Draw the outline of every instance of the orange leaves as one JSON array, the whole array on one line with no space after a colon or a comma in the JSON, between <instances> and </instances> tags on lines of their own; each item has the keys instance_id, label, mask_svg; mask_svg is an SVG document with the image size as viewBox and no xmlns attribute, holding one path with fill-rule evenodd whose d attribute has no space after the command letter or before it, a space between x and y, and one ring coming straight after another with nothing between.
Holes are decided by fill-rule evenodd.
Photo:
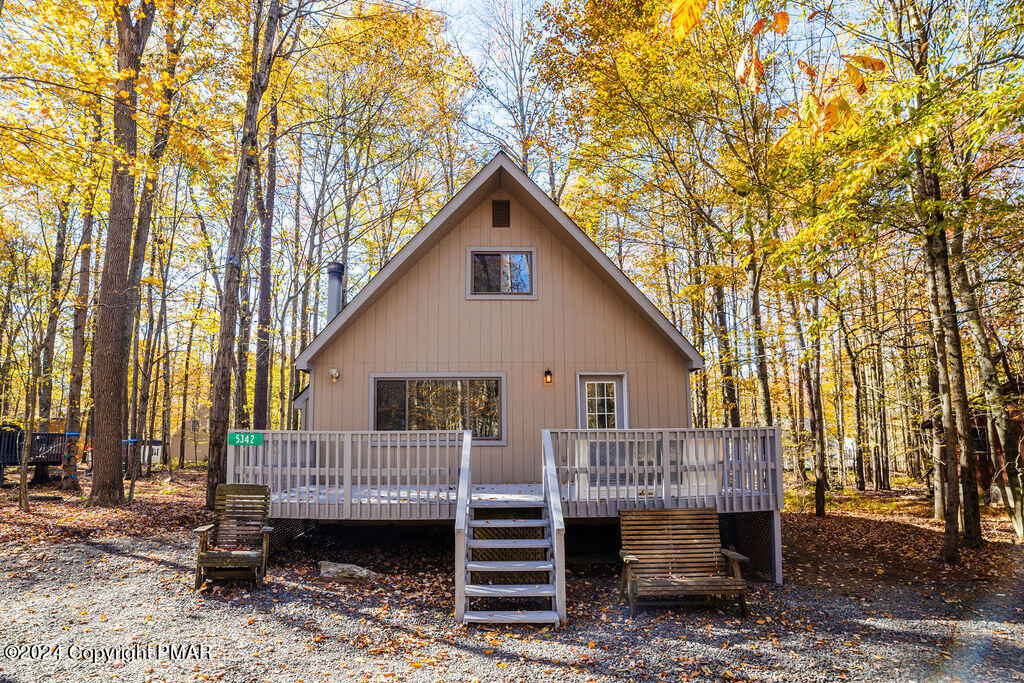
<instances>
[{"instance_id":1,"label":"orange leaves","mask_svg":"<svg viewBox=\"0 0 1024 683\"><path fill-rule=\"evenodd\" d=\"M858 65L863 68L876 72L883 72L885 69L885 63L880 59L872 57L857 55L841 55L841 57L851 63Z\"/></svg>"},{"instance_id":2,"label":"orange leaves","mask_svg":"<svg viewBox=\"0 0 1024 683\"><path fill-rule=\"evenodd\" d=\"M849 101L843 95L835 95L826 102L815 93L811 92L805 96L800 105L797 115L799 122L812 133L812 137L817 138L838 128L850 125L855 125L858 121L858 117Z\"/></svg>"},{"instance_id":3,"label":"orange leaves","mask_svg":"<svg viewBox=\"0 0 1024 683\"><path fill-rule=\"evenodd\" d=\"M751 30L752 41L748 42L740 56L736 66L735 75L739 82L748 86L752 92L757 93L762 88L765 70L760 58L757 46L753 39L760 35L767 26L777 34L783 34L787 29L790 21L788 13L781 11L773 14L770 25L768 17L763 17L757 20Z\"/></svg>"},{"instance_id":4,"label":"orange leaves","mask_svg":"<svg viewBox=\"0 0 1024 683\"><path fill-rule=\"evenodd\" d=\"M862 74L858 68L851 62L846 62L846 73L851 85L857 94L862 95L867 94L867 87Z\"/></svg>"},{"instance_id":5,"label":"orange leaves","mask_svg":"<svg viewBox=\"0 0 1024 683\"><path fill-rule=\"evenodd\" d=\"M676 40L682 40L701 22L703 12L709 0L674 0L671 7L670 27Z\"/></svg>"},{"instance_id":6,"label":"orange leaves","mask_svg":"<svg viewBox=\"0 0 1024 683\"><path fill-rule=\"evenodd\" d=\"M773 22L771 28L776 34L782 34L787 30L790 22L790 18L787 12L783 11L780 11L773 14Z\"/></svg>"},{"instance_id":7,"label":"orange leaves","mask_svg":"<svg viewBox=\"0 0 1024 683\"><path fill-rule=\"evenodd\" d=\"M846 98L841 95L837 95L828 102L825 107L822 128L822 132L826 133L840 125L856 124L858 120L858 116Z\"/></svg>"},{"instance_id":8,"label":"orange leaves","mask_svg":"<svg viewBox=\"0 0 1024 683\"><path fill-rule=\"evenodd\" d=\"M759 92L764 74L764 67L759 57L757 48L751 40L746 46L741 54L736 66L735 76L740 83L746 85L755 93Z\"/></svg>"},{"instance_id":9,"label":"orange leaves","mask_svg":"<svg viewBox=\"0 0 1024 683\"><path fill-rule=\"evenodd\" d=\"M790 22L790 18L788 13L784 11L780 11L773 14L771 18L771 23L769 27L773 32L780 35L786 32ZM751 34L755 37L760 34L768 23L769 18L763 17L756 22L751 30Z\"/></svg>"},{"instance_id":10,"label":"orange leaves","mask_svg":"<svg viewBox=\"0 0 1024 683\"><path fill-rule=\"evenodd\" d=\"M797 62L798 68L811 78L813 80L817 75L817 71L802 59L798 59Z\"/></svg>"}]
</instances>

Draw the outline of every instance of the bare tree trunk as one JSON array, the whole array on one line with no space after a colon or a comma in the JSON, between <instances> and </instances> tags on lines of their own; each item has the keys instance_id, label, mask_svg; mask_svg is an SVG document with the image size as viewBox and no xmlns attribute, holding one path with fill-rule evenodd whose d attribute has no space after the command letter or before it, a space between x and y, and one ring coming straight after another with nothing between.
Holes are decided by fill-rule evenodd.
<instances>
[{"instance_id":1,"label":"bare tree trunk","mask_svg":"<svg viewBox=\"0 0 1024 683\"><path fill-rule=\"evenodd\" d=\"M189 393L190 365L196 326L196 316L192 315L190 320L189 331L186 347L183 379L181 421L181 426L178 468L183 468L185 461L187 417L187 409ZM196 310L202 310L205 296L205 278L200 286L200 294Z\"/></svg>"},{"instance_id":2,"label":"bare tree trunk","mask_svg":"<svg viewBox=\"0 0 1024 683\"><path fill-rule=\"evenodd\" d=\"M141 320L137 315L133 322L133 328L131 335L133 346L131 356L134 360L132 369L131 392L130 399L126 402L127 408L126 425L124 425L122 441L125 445L125 476L130 480L137 471L138 457L138 443L132 440L132 436L136 433L139 416L138 411L138 400L142 358L140 348L141 341L139 334Z\"/></svg>"},{"instance_id":3,"label":"bare tree trunk","mask_svg":"<svg viewBox=\"0 0 1024 683\"><path fill-rule=\"evenodd\" d=\"M12 263L12 267L4 294L3 304L0 308L0 345L2 349L3 360L0 364L0 418L6 419L9 414L9 377L15 341L20 331L20 324L15 325L13 329L9 329L13 308L13 301L14 285L17 278L18 263Z\"/></svg>"},{"instance_id":4,"label":"bare tree trunk","mask_svg":"<svg viewBox=\"0 0 1024 683\"><path fill-rule=\"evenodd\" d=\"M938 363L936 352L936 346L933 341L929 348L929 363L928 388L930 399L928 403L928 417L931 421L931 431L932 449L931 453L933 476L933 518L937 520L944 520L946 505L946 473L944 467L946 460L944 449L944 431L940 422L942 409L941 405Z\"/></svg>"},{"instance_id":5,"label":"bare tree trunk","mask_svg":"<svg viewBox=\"0 0 1024 683\"><path fill-rule=\"evenodd\" d=\"M808 364L808 385L810 429L815 441L814 473L815 477L815 514L820 517L825 516L826 492L828 485L828 476L825 457L825 445L823 411L821 395L821 335L815 332L811 348L811 358ZM818 320L819 306L816 294L812 298L811 319ZM812 272L812 284L816 284L815 276Z\"/></svg>"},{"instance_id":6,"label":"bare tree trunk","mask_svg":"<svg viewBox=\"0 0 1024 683\"><path fill-rule=\"evenodd\" d=\"M19 509L24 512L30 512L30 506L28 494L28 462L30 458L36 423L36 405L40 365L39 358L42 344L34 343L26 375L26 426L24 434L19 472Z\"/></svg>"},{"instance_id":7,"label":"bare tree trunk","mask_svg":"<svg viewBox=\"0 0 1024 683\"><path fill-rule=\"evenodd\" d=\"M841 327L835 330L836 339L833 349L833 377L835 397L834 408L837 436L837 475L840 487L845 488L847 476L847 472L845 464L845 416L844 393L844 369L842 359L843 350L842 340L843 334Z\"/></svg>"},{"instance_id":8,"label":"bare tree trunk","mask_svg":"<svg viewBox=\"0 0 1024 683\"><path fill-rule=\"evenodd\" d=\"M112 90L116 93L127 93L127 97L115 96L113 114L113 141L118 154L114 155L109 198L110 209L96 321L93 367L95 426L91 504L116 505L124 501L121 471L125 387L127 380L126 336L129 332L127 286L135 213L135 179L132 161L137 152L137 102L136 79L155 14L155 6L152 0L144 0L136 11L126 3L117 7L118 77Z\"/></svg>"},{"instance_id":9,"label":"bare tree trunk","mask_svg":"<svg viewBox=\"0 0 1024 683\"><path fill-rule=\"evenodd\" d=\"M226 454L231 382L231 368L238 309L238 293L242 266L241 259L245 242L249 193L253 165L258 157L258 116L260 103L268 85L271 69L280 49L275 43L281 13L280 0L270 0L261 41L259 35L260 16L254 20L251 49L252 55L252 69L243 117L238 164L234 181L234 190L229 225L228 245L217 349L211 389L209 461L207 473L207 507L213 509L216 486L226 480Z\"/></svg>"},{"instance_id":10,"label":"bare tree trunk","mask_svg":"<svg viewBox=\"0 0 1024 683\"><path fill-rule=\"evenodd\" d=\"M745 269L750 295L750 306L753 328L753 334L755 365L757 371L759 404L761 412L761 420L764 426L772 426L774 422L771 401L769 373L761 306L761 294L762 270L757 256L754 229L748 207L745 220L750 234L751 245L751 253L745 265Z\"/></svg>"},{"instance_id":11,"label":"bare tree trunk","mask_svg":"<svg viewBox=\"0 0 1024 683\"><path fill-rule=\"evenodd\" d=\"M239 330L235 362L236 371L235 386L235 428L240 429L248 429L250 424L247 397L248 365L249 347L252 317L251 298L251 286L250 275L246 273L242 288L239 318Z\"/></svg>"},{"instance_id":12,"label":"bare tree trunk","mask_svg":"<svg viewBox=\"0 0 1024 683\"><path fill-rule=\"evenodd\" d=\"M1003 393L989 339L983 322L975 288L968 273L963 253L963 233L959 229L953 236L950 246L957 289L964 307L963 313L976 350L975 358L991 420L1005 464L1005 472L1000 471L1000 463L992 462L996 469L996 475L993 480L1002 488L1002 498L1017 537L1024 538L1024 501L1021 494L1024 493L1017 485L1020 462L1019 438L1007 411L1006 398ZM990 446L990 452L995 455L996 450Z\"/></svg>"},{"instance_id":13,"label":"bare tree trunk","mask_svg":"<svg viewBox=\"0 0 1024 683\"><path fill-rule=\"evenodd\" d=\"M925 268L926 294L928 298L935 352L938 387L938 394L941 404L941 424L943 431L942 467L945 473L946 488L945 492L943 560L948 564L956 564L959 559L959 546L960 480L956 458L950 451L956 442L952 402L948 376L945 331L937 293L936 278L932 248L928 244Z\"/></svg>"},{"instance_id":14,"label":"bare tree trunk","mask_svg":"<svg viewBox=\"0 0 1024 683\"><path fill-rule=\"evenodd\" d=\"M267 429L270 367L271 301L271 272L272 244L271 240L275 206L277 153L276 149L278 117L276 102L270 110L270 128L268 135L266 197L260 197L262 191L259 174L259 166L255 166L254 198L261 224L259 288L257 299L258 312L253 405L253 428L259 430Z\"/></svg>"},{"instance_id":15,"label":"bare tree trunk","mask_svg":"<svg viewBox=\"0 0 1024 683\"><path fill-rule=\"evenodd\" d=\"M693 284L698 295L691 297L692 328L695 347L699 353L704 354L706 345L705 328L704 285L700 269L702 264L701 243L696 220L691 217L690 224L692 272ZM696 390L694 394L695 399L694 414L694 426L698 428L706 428L708 424L708 380L706 368L698 373Z\"/></svg>"},{"instance_id":16,"label":"bare tree trunk","mask_svg":"<svg viewBox=\"0 0 1024 683\"><path fill-rule=\"evenodd\" d=\"M160 264L161 268L159 324L157 338L162 329L164 351L163 358L163 397L161 417L161 463L167 466L170 479L173 473L173 460L170 454L170 422L172 377L171 376L172 356L169 335L169 326L167 318L168 296L168 282L176 237L176 227L173 231L165 254L161 253Z\"/></svg>"},{"instance_id":17,"label":"bare tree trunk","mask_svg":"<svg viewBox=\"0 0 1024 683\"><path fill-rule=\"evenodd\" d=\"M937 296L941 312L941 321L944 328L949 368L949 385L955 410L957 442L959 448L960 474L963 502L964 532L962 542L968 548L978 548L982 542L980 518L980 506L977 481L977 461L974 448L969 400L958 324L950 274L945 230L940 230L937 234L927 236L934 270Z\"/></svg>"},{"instance_id":18,"label":"bare tree trunk","mask_svg":"<svg viewBox=\"0 0 1024 683\"><path fill-rule=\"evenodd\" d=\"M52 379L54 352L57 328L60 315L61 296L68 231L68 224L70 212L70 197L75 188L70 187L58 203L53 258L51 263L50 282L46 326L43 342L39 381L38 405L40 425L48 431L52 402Z\"/></svg>"},{"instance_id":19,"label":"bare tree trunk","mask_svg":"<svg viewBox=\"0 0 1024 683\"><path fill-rule=\"evenodd\" d=\"M737 380L734 376L734 355L729 337L724 287L720 282L715 282L714 287L714 301L717 319L715 330L718 340L721 371L723 409L723 427L740 427L740 421L739 400Z\"/></svg>"},{"instance_id":20,"label":"bare tree trunk","mask_svg":"<svg viewBox=\"0 0 1024 683\"><path fill-rule=\"evenodd\" d=\"M293 214L293 259L294 267L290 307L290 323L291 333L288 359L289 377L287 395L287 429L298 429L297 412L294 406L294 398L297 390L298 378L298 372L295 368L295 360L297 353L296 345L299 334L298 309L300 290L301 271L299 265L301 261L300 226L300 214L302 193L301 172L303 164L303 156L302 135L300 131L296 138L298 177L295 187Z\"/></svg>"},{"instance_id":21,"label":"bare tree trunk","mask_svg":"<svg viewBox=\"0 0 1024 683\"><path fill-rule=\"evenodd\" d=\"M83 206L83 230L81 239L79 280L74 312L72 339L72 354L68 404L68 433L79 434L78 443L84 446L85 440L82 430L81 398L84 375L86 348L86 332L88 324L90 303L91 261L92 256L95 198L95 185L91 180L88 193ZM75 492L82 490L77 478L77 463L74 450L70 448L62 467L61 490ZM94 133L91 142L97 145L101 138L102 123L98 115L94 117ZM94 170L96 183L99 174Z\"/></svg>"},{"instance_id":22,"label":"bare tree trunk","mask_svg":"<svg viewBox=\"0 0 1024 683\"><path fill-rule=\"evenodd\" d=\"M68 233L68 224L70 212L70 197L74 190L73 186L68 188L65 195L58 201L54 248L50 276L50 285L48 295L46 327L42 345L38 393L39 427L45 431L50 431L50 424L52 400L53 363L57 328L60 317L64 266ZM35 465L32 484L42 484L50 481L49 465Z\"/></svg>"},{"instance_id":23,"label":"bare tree trunk","mask_svg":"<svg viewBox=\"0 0 1024 683\"><path fill-rule=\"evenodd\" d=\"M150 461L146 439L147 415L149 411L149 403L152 387L152 375L155 362L155 355L159 337L155 333L154 307L153 284L147 284L147 316L144 345L141 339L138 340L143 357L136 371L136 382L140 389L139 398L132 420L132 427L130 433L131 454L130 485L127 498L129 502L133 500L137 480L141 471L141 460L143 449L146 449L147 461ZM151 248L150 263L150 281L156 273L156 244L154 240Z\"/></svg>"}]
</instances>

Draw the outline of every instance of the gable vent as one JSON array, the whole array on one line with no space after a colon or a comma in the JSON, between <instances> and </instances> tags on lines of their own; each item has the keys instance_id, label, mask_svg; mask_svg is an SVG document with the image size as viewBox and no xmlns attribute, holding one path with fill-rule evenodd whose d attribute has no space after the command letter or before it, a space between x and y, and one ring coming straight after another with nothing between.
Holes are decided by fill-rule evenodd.
<instances>
[{"instance_id":1,"label":"gable vent","mask_svg":"<svg viewBox=\"0 0 1024 683\"><path fill-rule=\"evenodd\" d=\"M492 200L492 227L511 227L510 200Z\"/></svg>"}]
</instances>

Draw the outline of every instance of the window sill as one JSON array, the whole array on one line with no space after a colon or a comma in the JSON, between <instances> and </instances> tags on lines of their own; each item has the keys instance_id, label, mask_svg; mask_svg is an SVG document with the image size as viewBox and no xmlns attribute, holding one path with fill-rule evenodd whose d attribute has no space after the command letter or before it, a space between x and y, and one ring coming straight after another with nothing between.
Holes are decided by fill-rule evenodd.
<instances>
[{"instance_id":1,"label":"window sill","mask_svg":"<svg viewBox=\"0 0 1024 683\"><path fill-rule=\"evenodd\" d=\"M506 300L510 301L535 300L538 298L536 294L467 294L466 299L469 300Z\"/></svg>"}]
</instances>

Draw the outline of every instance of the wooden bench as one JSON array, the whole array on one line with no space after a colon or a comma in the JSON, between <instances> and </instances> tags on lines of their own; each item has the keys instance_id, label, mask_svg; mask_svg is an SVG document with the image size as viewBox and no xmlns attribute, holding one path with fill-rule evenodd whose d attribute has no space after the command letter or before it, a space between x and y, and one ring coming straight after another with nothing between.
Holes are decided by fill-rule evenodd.
<instances>
[{"instance_id":1,"label":"wooden bench","mask_svg":"<svg viewBox=\"0 0 1024 683\"><path fill-rule=\"evenodd\" d=\"M219 484L216 489L215 500L215 522L195 529L199 539L196 569L195 589L199 589L207 579L230 578L252 578L258 588L263 586L269 550L269 537L273 527L266 526L270 503L269 489L263 485L241 484Z\"/></svg>"},{"instance_id":2,"label":"wooden bench","mask_svg":"<svg viewBox=\"0 0 1024 683\"><path fill-rule=\"evenodd\" d=\"M628 599L631 615L635 614L638 606L666 604L690 604L715 598L736 603L744 617L748 616L746 597L748 587L741 574L739 565L750 561L744 556L731 550L722 548L717 511L713 508L620 510L620 519L623 548L620 555L624 563L619 596ZM702 596L706 599L702 601L694 599Z\"/></svg>"}]
</instances>

